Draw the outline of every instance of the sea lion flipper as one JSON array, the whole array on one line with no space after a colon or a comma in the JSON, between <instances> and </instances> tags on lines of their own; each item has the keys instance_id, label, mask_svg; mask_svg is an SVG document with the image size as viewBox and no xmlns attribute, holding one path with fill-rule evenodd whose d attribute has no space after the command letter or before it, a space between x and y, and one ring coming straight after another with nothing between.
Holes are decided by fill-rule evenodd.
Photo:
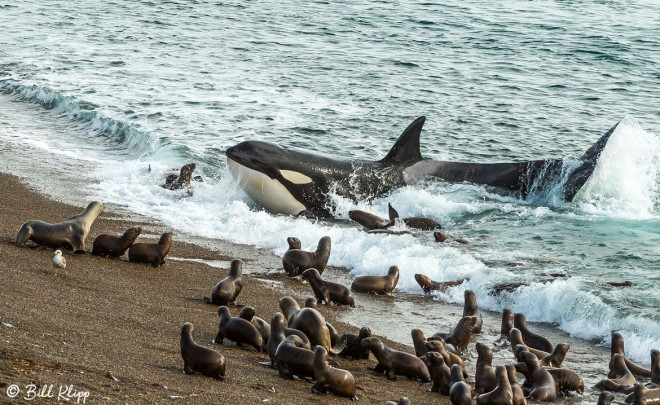
<instances>
[{"instance_id":1,"label":"sea lion flipper","mask_svg":"<svg viewBox=\"0 0 660 405\"><path fill-rule=\"evenodd\" d=\"M389 218L392 223L394 223L397 218L399 218L399 215L397 211L392 207L391 203L388 203L388 210Z\"/></svg>"}]
</instances>

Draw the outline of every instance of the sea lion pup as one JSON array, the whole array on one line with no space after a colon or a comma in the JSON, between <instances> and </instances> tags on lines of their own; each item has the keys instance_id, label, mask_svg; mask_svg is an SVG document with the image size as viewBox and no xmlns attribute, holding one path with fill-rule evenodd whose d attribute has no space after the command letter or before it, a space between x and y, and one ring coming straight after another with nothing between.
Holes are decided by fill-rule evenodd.
<instances>
[{"instance_id":1,"label":"sea lion pup","mask_svg":"<svg viewBox=\"0 0 660 405\"><path fill-rule=\"evenodd\" d=\"M597 405L610 405L614 398L615 398L614 394L611 393L607 391L605 391L600 393L598 400Z\"/></svg>"},{"instance_id":2,"label":"sea lion pup","mask_svg":"<svg viewBox=\"0 0 660 405\"><path fill-rule=\"evenodd\" d=\"M309 350L311 347L308 339L305 334L295 329L290 328L286 328L286 321L284 317L281 313L277 312L273 317L269 326L270 333L266 343L266 350L270 358L270 364L263 363L273 368L276 363L276 358L275 356L277 348L284 339L289 336L296 336L303 342L302 347Z\"/></svg>"},{"instance_id":3,"label":"sea lion pup","mask_svg":"<svg viewBox=\"0 0 660 405\"><path fill-rule=\"evenodd\" d=\"M365 292L379 294L386 294L390 295L397 284L399 279L399 268L396 266L391 266L386 276L367 276L357 277L353 282L350 289L357 292Z\"/></svg>"},{"instance_id":4,"label":"sea lion pup","mask_svg":"<svg viewBox=\"0 0 660 405\"><path fill-rule=\"evenodd\" d=\"M362 225L364 229L368 230L385 229L393 225L394 223L393 221L382 218L378 216L365 211L357 210L350 210L348 214L350 219Z\"/></svg>"},{"instance_id":5,"label":"sea lion pup","mask_svg":"<svg viewBox=\"0 0 660 405\"><path fill-rule=\"evenodd\" d=\"M49 223L37 220L31 220L23 223L18 232L16 238L16 246L24 246L27 241L31 240L35 243L53 248L70 247L74 253L85 253L85 242L93 223L104 209L104 203L97 201L92 201L83 212L59 223Z\"/></svg>"},{"instance_id":6,"label":"sea lion pup","mask_svg":"<svg viewBox=\"0 0 660 405\"><path fill-rule=\"evenodd\" d=\"M132 227L124 232L122 236L114 236L107 234L102 234L96 237L93 243L92 255L103 256L113 258L117 258L123 255L134 242L135 240L141 232L141 227Z\"/></svg>"},{"instance_id":7,"label":"sea lion pup","mask_svg":"<svg viewBox=\"0 0 660 405\"><path fill-rule=\"evenodd\" d=\"M453 364L450 369L451 378L449 395L452 405L472 405L472 390L469 384L465 380L460 366L456 364Z\"/></svg>"},{"instance_id":8,"label":"sea lion pup","mask_svg":"<svg viewBox=\"0 0 660 405\"><path fill-rule=\"evenodd\" d=\"M426 355L430 351L426 346L427 340L422 330L418 329L411 329L411 335L416 356L419 357Z\"/></svg>"},{"instance_id":9,"label":"sea lion pup","mask_svg":"<svg viewBox=\"0 0 660 405\"><path fill-rule=\"evenodd\" d=\"M515 313L514 316L514 327L520 330L524 342L528 347L550 353L554 352L554 345L551 344L549 340L542 336L532 332L528 329L525 316L521 313Z\"/></svg>"},{"instance_id":10,"label":"sea lion pup","mask_svg":"<svg viewBox=\"0 0 660 405\"><path fill-rule=\"evenodd\" d=\"M497 366L495 370L497 381L496 387L491 391L481 394L477 398L477 405L496 405L513 404L513 393L511 385L508 379L507 369L503 366Z\"/></svg>"},{"instance_id":11,"label":"sea lion pup","mask_svg":"<svg viewBox=\"0 0 660 405\"><path fill-rule=\"evenodd\" d=\"M218 309L218 315L220 319L217 335L213 342L217 344L222 344L225 338L236 343L237 347L243 347L243 343L248 345L254 347L257 352L262 352L263 348L263 340L260 333L252 323L242 318L236 317L232 317L227 306L220 306Z\"/></svg>"},{"instance_id":12,"label":"sea lion pup","mask_svg":"<svg viewBox=\"0 0 660 405\"><path fill-rule=\"evenodd\" d=\"M505 365L507 372L507 376L512 389L513 398L512 405L526 405L526 401L525 397L524 392L517 379L516 371L515 366L511 365Z\"/></svg>"},{"instance_id":13,"label":"sea lion pup","mask_svg":"<svg viewBox=\"0 0 660 405\"><path fill-rule=\"evenodd\" d=\"M362 346L369 349L374 355L378 362L373 371L381 373L384 371L389 380L395 380L397 375L401 375L413 379L417 379L426 382L430 382L430 375L427 366L422 360L415 356L410 354L394 350L384 345L382 341L375 337L369 337L362 340Z\"/></svg>"},{"instance_id":14,"label":"sea lion pup","mask_svg":"<svg viewBox=\"0 0 660 405\"><path fill-rule=\"evenodd\" d=\"M433 219L424 217L410 217L408 218L403 218L402 220L408 227L416 229L430 231L430 230L441 229L441 225ZM392 223L396 220L399 216L398 212L388 203L389 218Z\"/></svg>"},{"instance_id":15,"label":"sea lion pup","mask_svg":"<svg viewBox=\"0 0 660 405\"><path fill-rule=\"evenodd\" d=\"M314 356L314 352L304 347L303 341L297 335L292 335L285 338L278 346L275 353L275 361L279 370L279 375L285 378L292 378L295 376L302 379L314 379L314 368L313 364Z\"/></svg>"},{"instance_id":16,"label":"sea lion pup","mask_svg":"<svg viewBox=\"0 0 660 405\"><path fill-rule=\"evenodd\" d=\"M476 316L465 316L460 319L454 329L449 333L437 333L432 336L437 337L442 337L446 343L452 344L458 351L464 351L468 346L473 332L473 328L477 321Z\"/></svg>"},{"instance_id":17,"label":"sea lion pup","mask_svg":"<svg viewBox=\"0 0 660 405\"><path fill-rule=\"evenodd\" d=\"M196 371L202 374L223 380L225 375L226 363L224 356L216 351L196 344L192 337L193 325L188 322L182 326L180 344L181 354L184 364L184 373L191 374Z\"/></svg>"},{"instance_id":18,"label":"sea lion pup","mask_svg":"<svg viewBox=\"0 0 660 405\"><path fill-rule=\"evenodd\" d=\"M637 382L633 388L633 392L625 398L625 404L635 404L637 405L642 404L655 405L660 404L660 388L648 389L643 385Z\"/></svg>"},{"instance_id":19,"label":"sea lion pup","mask_svg":"<svg viewBox=\"0 0 660 405\"><path fill-rule=\"evenodd\" d=\"M305 269L314 268L318 270L319 274L322 274L327 264L331 250L331 240L329 236L325 236L320 239L315 252L309 252L298 249L287 250L284 255L282 261L284 269L288 276L293 277L300 275Z\"/></svg>"},{"instance_id":20,"label":"sea lion pup","mask_svg":"<svg viewBox=\"0 0 660 405\"><path fill-rule=\"evenodd\" d=\"M344 357L349 357L353 360L360 359L368 359L370 351L361 345L362 340L373 335L368 327L362 327L357 335L349 334L345 334L340 337L338 344L343 346L343 350L338 355Z\"/></svg>"},{"instance_id":21,"label":"sea lion pup","mask_svg":"<svg viewBox=\"0 0 660 405\"><path fill-rule=\"evenodd\" d=\"M584 392L584 383L581 377L573 371L567 369L561 368L546 367L546 369L553 378L555 385L557 391L566 395L568 391L574 391L580 393L580 394Z\"/></svg>"},{"instance_id":22,"label":"sea lion pup","mask_svg":"<svg viewBox=\"0 0 660 405\"><path fill-rule=\"evenodd\" d=\"M500 339L505 339L509 340L509 336L510 332L513 327L513 314L511 310L505 307L502 314L502 318L500 334Z\"/></svg>"},{"instance_id":23,"label":"sea lion pup","mask_svg":"<svg viewBox=\"0 0 660 405\"><path fill-rule=\"evenodd\" d=\"M468 379L469 375L463 362L460 356L447 350L444 339L437 337L433 340L427 341L426 346L427 351L434 351L439 353L444 357L445 362L448 366L459 365L463 371L463 377Z\"/></svg>"},{"instance_id":24,"label":"sea lion pup","mask_svg":"<svg viewBox=\"0 0 660 405\"><path fill-rule=\"evenodd\" d=\"M295 237L288 237L287 240L288 246L289 244L289 249L287 250L301 249L301 240Z\"/></svg>"},{"instance_id":25,"label":"sea lion pup","mask_svg":"<svg viewBox=\"0 0 660 405\"><path fill-rule=\"evenodd\" d=\"M651 352L651 381L655 384L660 385L660 350L654 349Z\"/></svg>"},{"instance_id":26,"label":"sea lion pup","mask_svg":"<svg viewBox=\"0 0 660 405\"><path fill-rule=\"evenodd\" d=\"M208 304L223 305L236 305L236 299L243 287L242 280L242 270L243 262L239 259L234 259L231 263L230 270L228 276L216 284L212 290L212 294L211 297L204 297L204 301Z\"/></svg>"},{"instance_id":27,"label":"sea lion pup","mask_svg":"<svg viewBox=\"0 0 660 405\"><path fill-rule=\"evenodd\" d=\"M414 275L415 279L425 293L429 293L435 291L443 292L447 290L447 288L459 285L466 281L467 279L456 280L450 281L440 282L434 281L425 275L419 273Z\"/></svg>"},{"instance_id":28,"label":"sea lion pup","mask_svg":"<svg viewBox=\"0 0 660 405\"><path fill-rule=\"evenodd\" d=\"M190 163L183 166L180 170L179 176L173 175L171 174L167 176L165 184L161 185L161 187L171 190L176 190L189 187L191 182L192 174L196 167L196 163Z\"/></svg>"},{"instance_id":29,"label":"sea lion pup","mask_svg":"<svg viewBox=\"0 0 660 405\"><path fill-rule=\"evenodd\" d=\"M476 342L476 349L478 356L475 373L475 392L480 394L489 392L493 390L497 387L498 381L495 371L492 366L492 360L493 352L488 346L480 342Z\"/></svg>"},{"instance_id":30,"label":"sea lion pup","mask_svg":"<svg viewBox=\"0 0 660 405\"><path fill-rule=\"evenodd\" d=\"M482 329L483 321L482 316L478 308L476 296L474 292L470 290L466 290L464 293L464 304L463 317L470 316L474 316L477 318L474 326L472 332L474 334L479 334Z\"/></svg>"},{"instance_id":31,"label":"sea lion pup","mask_svg":"<svg viewBox=\"0 0 660 405\"><path fill-rule=\"evenodd\" d=\"M628 360L625 356L624 344L624 340L621 334L617 332L612 332L611 337L611 356L617 353L623 356L627 367L633 375L646 378L651 378L651 371L632 362ZM608 377L613 378L613 371L611 368Z\"/></svg>"},{"instance_id":32,"label":"sea lion pup","mask_svg":"<svg viewBox=\"0 0 660 405\"><path fill-rule=\"evenodd\" d=\"M516 328L512 328L509 334L512 351L516 357L517 360L520 361L517 356L517 352L521 349L515 350L519 346L524 346L525 351L532 353L538 358L545 358L551 355L551 353L543 352L545 351L535 349L530 347L524 343L521 331Z\"/></svg>"},{"instance_id":33,"label":"sea lion pup","mask_svg":"<svg viewBox=\"0 0 660 405\"><path fill-rule=\"evenodd\" d=\"M128 257L130 262L151 263L153 267L158 267L165 263L165 256L168 254L172 244L172 232L166 232L161 235L159 242L155 244L141 243L134 243L129 249Z\"/></svg>"},{"instance_id":34,"label":"sea lion pup","mask_svg":"<svg viewBox=\"0 0 660 405\"><path fill-rule=\"evenodd\" d=\"M451 383L451 372L449 368L446 364L441 354L437 352L429 352L425 355L429 364L429 368L432 380L432 386L431 391L440 393L443 395L449 395Z\"/></svg>"},{"instance_id":35,"label":"sea lion pup","mask_svg":"<svg viewBox=\"0 0 660 405\"><path fill-rule=\"evenodd\" d=\"M328 304L331 302L341 305L350 305L351 307L355 307L355 302L349 289L341 284L323 280L316 269L311 268L306 270L302 273L301 278L308 281L315 295L317 302L320 303L324 301Z\"/></svg>"},{"instance_id":36,"label":"sea lion pup","mask_svg":"<svg viewBox=\"0 0 660 405\"><path fill-rule=\"evenodd\" d=\"M328 363L328 354L325 348L316 345L314 352L313 366L314 376L316 381L310 390L314 393L322 394L328 391L336 395L348 397L355 401L358 399L356 395L356 386L353 375L349 371L332 367Z\"/></svg>"},{"instance_id":37,"label":"sea lion pup","mask_svg":"<svg viewBox=\"0 0 660 405\"><path fill-rule=\"evenodd\" d=\"M333 348L329 329L324 318L316 309L307 307L302 309L294 299L290 297L284 297L280 299L280 308L288 321L288 327L296 329L304 333L309 339L311 346L320 345L333 354L338 354L342 348Z\"/></svg>"},{"instance_id":38,"label":"sea lion pup","mask_svg":"<svg viewBox=\"0 0 660 405\"><path fill-rule=\"evenodd\" d=\"M552 353L545 357L540 359L542 365L551 367L560 368L565 358L566 354L570 348L570 345L561 343L557 345Z\"/></svg>"},{"instance_id":39,"label":"sea lion pup","mask_svg":"<svg viewBox=\"0 0 660 405\"><path fill-rule=\"evenodd\" d=\"M410 400L406 397L401 397L399 401L397 402L392 401L388 401L383 405L411 405L411 404Z\"/></svg>"},{"instance_id":40,"label":"sea lion pup","mask_svg":"<svg viewBox=\"0 0 660 405\"><path fill-rule=\"evenodd\" d=\"M611 358L609 364L610 372L608 375L609 379L605 379L596 384L595 389L604 390L629 393L636 382L635 378L631 371L626 366L625 357L619 353L615 353Z\"/></svg>"},{"instance_id":41,"label":"sea lion pup","mask_svg":"<svg viewBox=\"0 0 660 405\"><path fill-rule=\"evenodd\" d=\"M527 398L532 400L546 402L551 402L556 400L556 388L554 380L550 373L544 368L540 364L535 355L529 352L525 352L521 354L523 362L527 365L529 385L526 379L525 384L531 387L531 391L528 393Z\"/></svg>"},{"instance_id":42,"label":"sea lion pup","mask_svg":"<svg viewBox=\"0 0 660 405\"><path fill-rule=\"evenodd\" d=\"M329 322L325 322L326 326L328 329L330 335L331 345L334 347L340 339L340 336L334 327ZM317 299L314 297L310 297L305 300L304 304L304 308L309 308L318 309L318 304ZM337 354L336 352L332 354Z\"/></svg>"},{"instance_id":43,"label":"sea lion pup","mask_svg":"<svg viewBox=\"0 0 660 405\"><path fill-rule=\"evenodd\" d=\"M264 320L260 318L255 316L255 309L250 306L244 306L239 313L238 317L246 320L252 323L259 332L262 338L265 350L270 334L270 325Z\"/></svg>"}]
</instances>

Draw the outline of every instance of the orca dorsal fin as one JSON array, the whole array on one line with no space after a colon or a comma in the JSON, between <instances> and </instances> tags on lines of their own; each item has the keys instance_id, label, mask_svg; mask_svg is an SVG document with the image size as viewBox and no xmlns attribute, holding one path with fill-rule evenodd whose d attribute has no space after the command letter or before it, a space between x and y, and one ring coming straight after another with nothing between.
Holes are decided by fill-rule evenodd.
<instances>
[{"instance_id":1,"label":"orca dorsal fin","mask_svg":"<svg viewBox=\"0 0 660 405\"><path fill-rule=\"evenodd\" d=\"M380 162L384 163L405 162L417 160L422 160L420 149L420 134L426 118L422 116L412 122L403 132L397 140L389 152Z\"/></svg>"},{"instance_id":2,"label":"orca dorsal fin","mask_svg":"<svg viewBox=\"0 0 660 405\"><path fill-rule=\"evenodd\" d=\"M399 219L399 215L397 211L392 207L391 203L388 203L388 208L389 218L392 223L393 224L398 217Z\"/></svg>"}]
</instances>

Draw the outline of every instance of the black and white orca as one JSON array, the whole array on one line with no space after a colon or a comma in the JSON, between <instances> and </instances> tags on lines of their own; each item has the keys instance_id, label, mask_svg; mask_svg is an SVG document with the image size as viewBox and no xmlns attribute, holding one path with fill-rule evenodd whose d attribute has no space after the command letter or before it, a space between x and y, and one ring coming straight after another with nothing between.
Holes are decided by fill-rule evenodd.
<instances>
[{"instance_id":1,"label":"black and white orca","mask_svg":"<svg viewBox=\"0 0 660 405\"><path fill-rule=\"evenodd\" d=\"M557 184L561 178L563 197L570 202L592 174L601 153L618 124L611 128L582 155L577 164L565 167L563 159L548 159L509 163L473 163L437 161L423 158L420 151L420 135L426 117L421 117L413 121L400 136L386 156L382 160L338 159L302 150L259 141L244 141L226 150L228 167L237 182L251 198L272 212L294 215L311 213L319 217L327 217L332 215L333 208L329 193L349 198L355 202L383 195L396 187L433 179L449 182L466 182L497 187L517 193L524 198L533 190L542 190Z\"/></svg>"}]
</instances>

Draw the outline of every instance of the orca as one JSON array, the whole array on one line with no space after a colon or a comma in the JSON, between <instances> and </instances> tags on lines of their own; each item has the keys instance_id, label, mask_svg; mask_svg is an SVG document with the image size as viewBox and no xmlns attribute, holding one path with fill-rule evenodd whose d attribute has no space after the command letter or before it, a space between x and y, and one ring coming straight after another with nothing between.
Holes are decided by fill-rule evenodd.
<instances>
[{"instance_id":1,"label":"orca","mask_svg":"<svg viewBox=\"0 0 660 405\"><path fill-rule=\"evenodd\" d=\"M565 200L571 202L594 171L598 159L610 136L617 127L617 123L589 148L575 163L565 164L563 159L546 159L509 163L476 163L437 161L423 158L420 149L420 134L426 118L422 116L413 121L403 132L385 157L379 160L346 159L334 158L303 150L260 141L244 141L226 150L228 168L237 182L250 197L271 212L285 214L324 217L332 216L333 206L330 194L341 196L356 202L384 195L394 188L433 179L448 182L467 182L496 187L516 193L525 199L531 192L546 190L559 184Z\"/></svg>"}]
</instances>

